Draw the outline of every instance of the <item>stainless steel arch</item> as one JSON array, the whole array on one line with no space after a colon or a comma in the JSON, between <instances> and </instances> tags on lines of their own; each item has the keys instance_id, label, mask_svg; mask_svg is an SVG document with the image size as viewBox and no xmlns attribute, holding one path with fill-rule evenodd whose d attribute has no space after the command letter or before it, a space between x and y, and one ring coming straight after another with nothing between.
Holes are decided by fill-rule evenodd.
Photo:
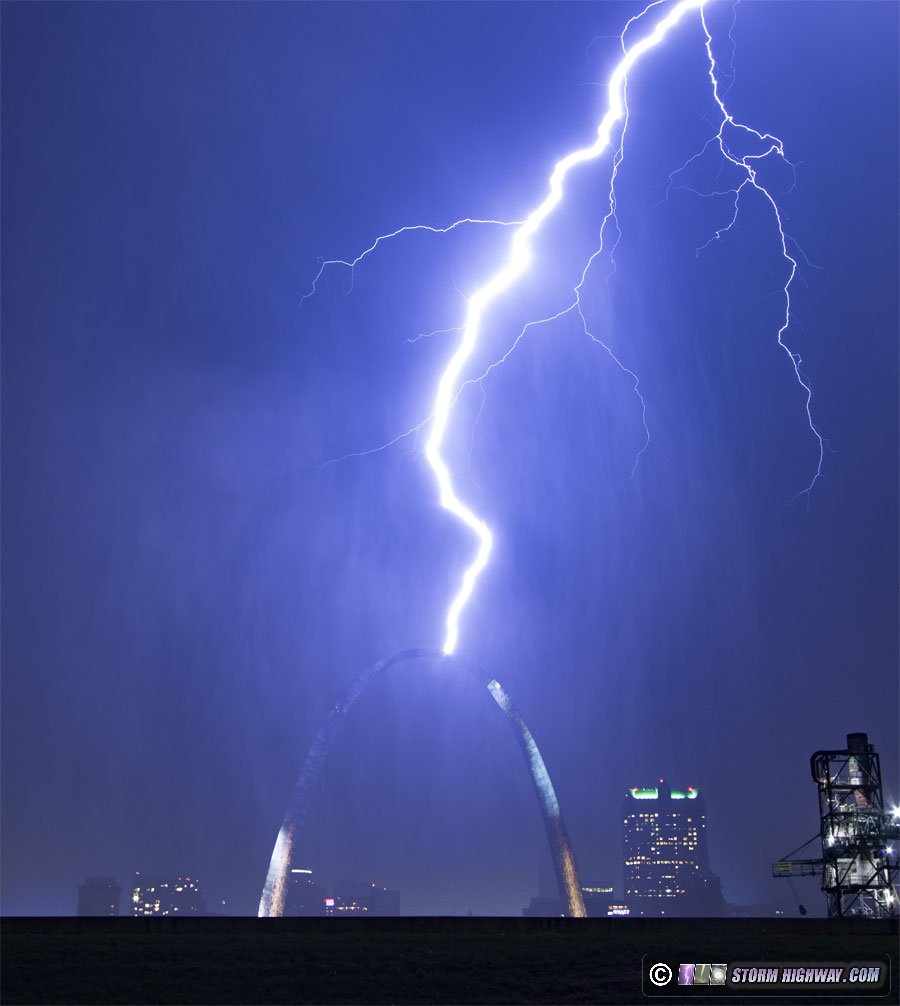
<instances>
[{"instance_id":1,"label":"stainless steel arch","mask_svg":"<svg viewBox=\"0 0 900 1006\"><path fill-rule=\"evenodd\" d=\"M258 911L258 917L280 917L283 912L295 841L305 821L318 779L332 742L344 717L360 695L375 678L390 667L412 660L429 659L442 661L470 674L486 687L494 700L507 716L527 763L540 807L553 860L561 901L567 916L582 917L586 916L580 880L573 853L554 789L539 749L518 710L500 684L475 663L457 655L444 655L440 650L422 648L406 650L371 666L356 680L342 699L332 709L314 740L297 781L275 843Z\"/></svg>"}]
</instances>

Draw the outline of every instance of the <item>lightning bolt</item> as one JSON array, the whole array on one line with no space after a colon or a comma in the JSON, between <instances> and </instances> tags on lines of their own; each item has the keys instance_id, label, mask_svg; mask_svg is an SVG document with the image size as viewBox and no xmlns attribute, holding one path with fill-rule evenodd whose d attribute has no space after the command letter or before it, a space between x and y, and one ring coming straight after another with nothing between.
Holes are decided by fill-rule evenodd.
<instances>
[{"instance_id":1,"label":"lightning bolt","mask_svg":"<svg viewBox=\"0 0 900 1006\"><path fill-rule=\"evenodd\" d=\"M718 239L733 226L737 218L741 193L748 186L760 193L771 208L777 228L782 255L789 268L782 291L784 295L784 315L777 334L777 342L790 360L797 381L805 394L805 410L808 426L818 445L818 457L815 471L809 484L799 495L809 495L821 475L824 461L825 442L812 416L812 388L801 370L802 358L790 348L784 338L791 322L791 288L797 276L798 262L788 251L789 238L786 233L780 208L772 193L759 181L757 168L759 163L774 155L785 161L784 144L779 138L767 133L763 134L736 120L728 111L720 94L717 63L712 50L712 39L706 19L706 12L701 8L701 17L709 66L709 75L715 102L722 117L714 138L721 156L743 174L743 179L734 189L734 215L726 227L717 231L709 243ZM769 147L762 153L737 156L725 138L726 127L730 127L739 134L749 135ZM734 37L729 30L733 53Z\"/></svg>"},{"instance_id":2,"label":"lightning bolt","mask_svg":"<svg viewBox=\"0 0 900 1006\"><path fill-rule=\"evenodd\" d=\"M327 267L340 265L350 269L352 290L353 269L387 240L418 230L443 235L469 223L514 228L506 260L468 299L463 325L420 334L407 343L440 334L460 333L460 340L439 378L431 410L424 420L379 447L334 459L326 464L379 452L430 425L424 453L438 486L440 505L472 532L478 547L447 610L443 651L447 656L455 651L459 640L459 620L490 557L494 539L488 524L459 495L442 449L454 405L467 386L481 383L508 359L529 330L575 313L587 338L601 346L618 368L633 381L633 390L641 405L645 441L634 461L632 477L650 442L646 405L636 373L624 365L608 345L591 332L580 299L589 272L603 250L607 225L614 224L617 236L609 256L612 270L606 276L607 287L616 267L615 252L621 233L617 217L616 180L624 158L624 144L628 126L627 77L640 60L663 42L687 15L699 12L708 60L708 73L719 118L718 128L699 152L668 177L666 199L673 189L675 178L712 148L740 174L740 181L729 188L697 195L733 197L733 212L729 221L715 232L703 248L719 240L733 228L739 215L742 194L749 188L760 194L772 210L787 274L782 290L785 308L776 341L790 359L795 378L804 393L806 418L818 445L818 463L809 485L798 495L809 494L822 473L825 443L812 417L812 389L801 369L802 358L788 346L784 337L791 323L791 288L798 274L798 263L788 249L797 245L787 234L777 201L758 176L759 165L773 155L788 163L782 141L772 134L762 133L734 119L724 102L734 78L734 19L727 35L733 46L730 67L724 72L731 82L723 95L720 91L720 70L715 58L704 6L712 0L680 0L672 5L641 38L630 45L627 36L669 0L655 0L628 21L619 37L622 54L607 83L607 107L591 144L568 153L554 165L545 199L520 222L467 218L441 228L422 225L403 227L379 237L355 259L320 259L320 268L302 302L314 294ZM613 129L621 120L622 126L612 163L608 208L600 226L599 247L587 261L570 303L555 314L525 324L504 354L478 376L463 380L464 369L478 347L488 309L527 272L532 262L532 240L563 199L565 178L578 166L598 159L611 145ZM740 155L729 141L730 132L763 145L763 152Z\"/></svg>"},{"instance_id":3,"label":"lightning bolt","mask_svg":"<svg viewBox=\"0 0 900 1006\"><path fill-rule=\"evenodd\" d=\"M613 126L626 115L625 86L628 73L644 54L659 45L688 12L702 9L705 0L682 0L659 20L651 32L628 48L624 34L641 15L629 21L622 35L623 56L613 71L608 84L608 108L598 127L595 140L591 145L569 153L556 164L549 180L549 191L545 199L514 232L507 261L470 299L461 340L440 378L432 412L433 420L424 453L437 479L441 505L473 532L478 542L475 558L464 572L461 585L447 612L443 652L448 655L456 649L459 633L459 616L471 596L478 578L488 563L494 537L486 522L472 511L457 494L446 462L441 452L453 402L463 368L472 355L480 337L483 317L491 304L528 270L532 257L531 241L547 218L563 199L563 186L567 176L574 167L598 158L609 145ZM659 3L654 3L645 9L644 14ZM584 318L577 300L579 316Z\"/></svg>"},{"instance_id":4,"label":"lightning bolt","mask_svg":"<svg viewBox=\"0 0 900 1006\"><path fill-rule=\"evenodd\" d=\"M505 221L465 218L440 228L428 225L407 225L387 234L378 236L372 244L352 260L336 259L325 260L324 258L319 261L319 269L308 292L299 297L300 305L317 292L318 284L327 268L340 265L350 269L351 281L347 293L352 292L354 271L357 265L376 251L381 244L408 233L417 232L424 232L441 235L449 233L467 224L489 224L505 227L519 226L523 221Z\"/></svg>"}]
</instances>

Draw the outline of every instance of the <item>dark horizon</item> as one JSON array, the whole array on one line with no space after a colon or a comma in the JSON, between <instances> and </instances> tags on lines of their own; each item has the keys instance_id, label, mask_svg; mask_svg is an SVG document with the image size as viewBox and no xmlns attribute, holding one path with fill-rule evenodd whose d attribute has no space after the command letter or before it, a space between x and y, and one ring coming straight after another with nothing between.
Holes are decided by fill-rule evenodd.
<instances>
[{"instance_id":1,"label":"dark horizon","mask_svg":"<svg viewBox=\"0 0 900 1006\"><path fill-rule=\"evenodd\" d=\"M593 138L631 4L55 4L8 2L0 8L2 315L2 838L0 915L71 915L86 876L197 875L210 905L255 916L273 844L303 760L328 711L367 666L409 647L441 647L447 605L473 552L472 536L440 508L420 436L373 455L325 463L385 443L426 416L470 294L505 254L509 233L485 225L388 241L354 271L329 269L306 301L320 258L351 258L396 227L476 218L518 221L543 198L554 162ZM540 746L562 807L584 884L622 884L622 797L662 777L705 794L710 861L730 903L795 902L770 865L819 829L809 755L865 731L882 757L886 803L900 803L898 643L898 179L897 4L738 3L730 53L731 3L709 2L708 15L736 116L782 139L796 169L764 168L799 253L788 340L812 389L812 414L827 443L822 476L805 496L819 457L791 361L777 342L784 267L766 201L748 193L734 228L698 252L731 217L730 198L703 198L666 180L708 140L713 112L700 23L688 20L629 80L630 124L617 188L621 243L590 275L584 305L594 331L640 380L652 442L643 453L642 413L629 377L568 318L530 332L504 366L459 400L448 443L462 491L494 529L493 557L462 617L459 649L507 688ZM353 709L328 759L302 839L305 863L325 878L369 878L401 891L404 914L519 915L536 891L547 839L510 727L476 682L424 665L384 676ZM500 356L526 321L554 311L578 279L607 207L611 153L578 173L539 248L539 269L491 316L484 359ZM728 176L702 161L684 183L704 192ZM796 883L810 914L825 914L815 880Z\"/></svg>"}]
</instances>

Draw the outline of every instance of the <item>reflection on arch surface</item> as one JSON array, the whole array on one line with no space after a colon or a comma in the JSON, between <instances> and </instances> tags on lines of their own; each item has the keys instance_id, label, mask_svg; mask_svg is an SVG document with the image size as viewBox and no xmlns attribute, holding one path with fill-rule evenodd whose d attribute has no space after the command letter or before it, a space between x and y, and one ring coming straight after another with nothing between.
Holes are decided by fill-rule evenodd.
<instances>
[{"instance_id":1,"label":"reflection on arch surface","mask_svg":"<svg viewBox=\"0 0 900 1006\"><path fill-rule=\"evenodd\" d=\"M582 917L586 915L579 876L571 846L553 786L536 742L516 707L500 684L478 665L459 655L445 655L437 649L420 648L403 651L373 665L358 677L341 700L333 707L314 740L297 781L275 843L258 911L259 917L278 917L282 915L296 840L304 824L318 779L331 745L346 714L369 684L387 668L413 660L435 660L468 673L484 686L507 717L527 763L544 822L562 903L568 916Z\"/></svg>"}]
</instances>

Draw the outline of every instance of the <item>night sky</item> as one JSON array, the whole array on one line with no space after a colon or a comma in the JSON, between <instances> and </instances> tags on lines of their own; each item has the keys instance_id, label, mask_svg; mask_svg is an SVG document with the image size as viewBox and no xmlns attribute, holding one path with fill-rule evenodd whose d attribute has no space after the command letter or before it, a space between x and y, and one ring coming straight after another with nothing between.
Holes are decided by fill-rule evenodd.
<instances>
[{"instance_id":1,"label":"night sky","mask_svg":"<svg viewBox=\"0 0 900 1006\"><path fill-rule=\"evenodd\" d=\"M378 446L423 419L456 334L415 335L460 325L470 294L503 257L510 231L471 226L446 236L410 235L385 245L355 271L329 270L305 303L320 257L354 257L378 235L407 224L445 225L463 216L519 220L543 198L555 159L592 140L631 3L452 4L2 4L2 913L71 914L86 875L183 874L200 877L212 909L255 915L275 835L308 746L329 708L367 665L406 647L442 645L444 611L474 544L441 508L418 440L320 469L330 458ZM705 794L712 862L732 903L793 899L769 866L819 829L809 754L865 730L882 755L887 796L898 799L898 10L896 3L745 3L738 5L730 106L738 118L783 138L797 175L771 164L765 174L803 251L788 337L814 390L813 413L829 445L821 479L805 497L818 457L789 359L776 343L785 273L770 208L751 194L733 231L695 253L731 216L731 200L666 189L666 178L709 139L714 114L698 17L691 17L632 74L615 274L601 257L585 287L592 328L640 378L652 443L629 478L644 433L632 383L570 318L531 331L505 366L461 398L447 442L462 492L495 528L495 554L463 619L460 648L503 682L536 737L555 783L585 883L621 885L621 803L626 789L665 779ZM328 762L302 843L305 862L327 886L347 876L400 888L406 913L518 914L535 893L546 842L530 782L505 719L476 684L425 666L388 673L354 708ZM564 203L536 247L535 271L490 315L481 362L500 356L525 322L560 309L580 274L605 213L611 154L574 174ZM709 5L718 56L729 67L732 6ZM710 157L678 180L703 192L728 179ZM814 881L797 884L812 913L825 908Z\"/></svg>"}]
</instances>

